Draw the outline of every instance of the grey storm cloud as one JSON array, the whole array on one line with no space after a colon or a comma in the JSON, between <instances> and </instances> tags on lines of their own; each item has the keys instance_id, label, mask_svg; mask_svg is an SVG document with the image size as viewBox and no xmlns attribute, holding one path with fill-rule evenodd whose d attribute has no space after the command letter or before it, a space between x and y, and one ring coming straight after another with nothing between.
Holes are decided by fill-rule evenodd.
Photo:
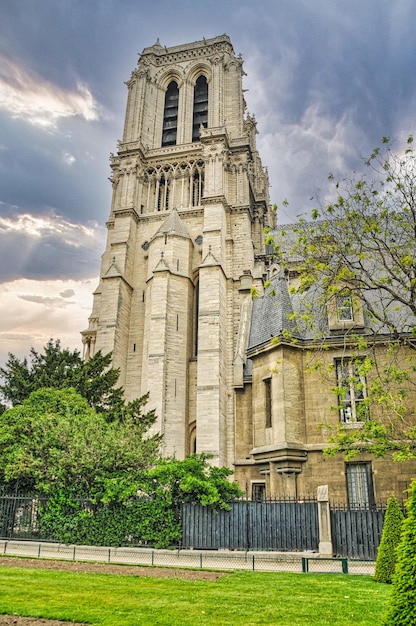
<instances>
[{"instance_id":1,"label":"grey storm cloud","mask_svg":"<svg viewBox=\"0 0 416 626\"><path fill-rule=\"evenodd\" d=\"M5 1L0 26L0 56L8 62L1 64L0 121L0 218L12 205L18 213L42 217L50 206L69 223L85 225L92 221L104 226L110 210L109 154L117 150L117 140L122 137L127 91L125 84L136 64L138 53L159 37L162 45L170 46L228 32L237 54L242 52L246 74L244 85L248 111L257 117L259 153L270 174L272 203L288 198L290 207L278 218L285 221L310 207L309 197L328 193L327 176L330 171L338 178L362 167L362 158L368 156L384 135L401 138L413 131L416 102L415 46L413 32L415 0L394 3L381 0L324 0L313 3L307 0L254 3L250 0L209 0L203 3L142 0L89 0L41 0L35 3ZM8 232L6 240L0 233L0 280L21 276L37 278L84 277L90 267L98 267L104 239L76 247L56 235L43 233L39 241L17 232ZM48 28L48 37L39 36Z\"/></svg>"},{"instance_id":2,"label":"grey storm cloud","mask_svg":"<svg viewBox=\"0 0 416 626\"><path fill-rule=\"evenodd\" d=\"M30 302L43 305L47 307L58 308L67 306L71 304L63 299L62 298L50 297L31 295L19 295L18 298L27 302Z\"/></svg>"},{"instance_id":3,"label":"grey storm cloud","mask_svg":"<svg viewBox=\"0 0 416 626\"><path fill-rule=\"evenodd\" d=\"M70 298L75 295L75 291L72 289L67 289L59 293L59 296L60 294L61 298Z\"/></svg>"},{"instance_id":4,"label":"grey storm cloud","mask_svg":"<svg viewBox=\"0 0 416 626\"><path fill-rule=\"evenodd\" d=\"M71 223L51 211L43 216L34 217L29 214L17 214L10 210L7 217L0 217L0 282L8 282L19 278L40 279L64 279L70 274L73 279L83 279L90 276L94 270L98 274L99 264L99 256L104 244L105 229L93 224L88 226ZM70 298L71 292L67 290L62 297Z\"/></svg>"}]
</instances>

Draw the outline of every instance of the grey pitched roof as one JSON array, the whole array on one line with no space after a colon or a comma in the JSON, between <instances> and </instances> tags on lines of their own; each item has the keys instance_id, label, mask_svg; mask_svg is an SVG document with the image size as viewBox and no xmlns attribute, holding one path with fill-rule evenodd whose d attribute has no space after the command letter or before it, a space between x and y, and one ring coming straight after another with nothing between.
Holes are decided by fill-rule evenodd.
<instances>
[{"instance_id":1,"label":"grey pitched roof","mask_svg":"<svg viewBox=\"0 0 416 626\"><path fill-rule=\"evenodd\" d=\"M416 318L412 315L407 306L403 306L397 301L392 300L388 291L381 288L370 286L365 292L365 301L370 304L373 310L388 311L388 317L404 334L409 333L416 324ZM319 281L301 295L297 294L290 296L291 303L294 310L302 314L307 306L311 307L315 318L314 323L319 330L322 336L335 338L336 334L329 329L327 313L322 303L323 289ZM295 265L302 258L294 249L298 236L295 231L296 225L292 224L286 224L275 228L268 233L279 241L281 256ZM364 324L366 333L381 335L391 335L391 329L367 313L364 306ZM299 321L297 325L302 327L298 335L304 339L312 339L316 333ZM267 252L272 256L276 256L273 252L273 247L269 246ZM392 229L398 230L401 226L393 223ZM311 228L318 226L319 222L309 224ZM374 268L375 277L378 269L375 263Z\"/></svg>"},{"instance_id":2,"label":"grey pitched roof","mask_svg":"<svg viewBox=\"0 0 416 626\"><path fill-rule=\"evenodd\" d=\"M180 217L176 209L174 207L153 237L154 238L162 235L169 234L173 234L182 237L191 239L186 227Z\"/></svg>"},{"instance_id":3,"label":"grey pitched roof","mask_svg":"<svg viewBox=\"0 0 416 626\"><path fill-rule=\"evenodd\" d=\"M253 306L250 334L248 345L248 349L259 346L269 341L273 337L279 337L286 331L290 332L295 338L299 334L293 321L290 316L293 312L293 308L287 285L287 281L282 270L272 277L270 286L263 296L254 301Z\"/></svg>"}]
</instances>

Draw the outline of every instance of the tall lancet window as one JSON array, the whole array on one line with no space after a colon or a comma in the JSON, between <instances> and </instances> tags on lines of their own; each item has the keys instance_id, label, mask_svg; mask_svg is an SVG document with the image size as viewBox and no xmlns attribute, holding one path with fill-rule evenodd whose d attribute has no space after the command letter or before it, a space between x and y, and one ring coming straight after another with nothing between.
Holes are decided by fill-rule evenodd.
<instances>
[{"instance_id":1,"label":"tall lancet window","mask_svg":"<svg viewBox=\"0 0 416 626\"><path fill-rule=\"evenodd\" d=\"M202 75L197 79L194 91L193 123L192 141L198 141L200 137L200 124L206 129L208 122L208 88L207 79Z\"/></svg>"},{"instance_id":2,"label":"tall lancet window","mask_svg":"<svg viewBox=\"0 0 416 626\"><path fill-rule=\"evenodd\" d=\"M167 89L165 97L165 101L163 123L162 142L162 146L176 145L177 135L178 106L179 98L179 91L177 83L175 81L171 81Z\"/></svg>"},{"instance_id":3,"label":"tall lancet window","mask_svg":"<svg viewBox=\"0 0 416 626\"><path fill-rule=\"evenodd\" d=\"M169 179L164 175L162 175L159 181L158 193L157 204L157 210L160 211L168 210L169 206Z\"/></svg>"},{"instance_id":4,"label":"tall lancet window","mask_svg":"<svg viewBox=\"0 0 416 626\"><path fill-rule=\"evenodd\" d=\"M192 205L197 206L201 205L203 195L204 187L204 183L203 170L199 171L195 171L193 175L192 186Z\"/></svg>"}]
</instances>

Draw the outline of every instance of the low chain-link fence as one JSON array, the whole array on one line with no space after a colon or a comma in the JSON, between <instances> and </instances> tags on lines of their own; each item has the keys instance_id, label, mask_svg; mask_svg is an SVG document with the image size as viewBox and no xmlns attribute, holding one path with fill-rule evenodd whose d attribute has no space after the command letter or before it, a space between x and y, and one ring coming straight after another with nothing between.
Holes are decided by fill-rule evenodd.
<instances>
[{"instance_id":1,"label":"low chain-link fence","mask_svg":"<svg viewBox=\"0 0 416 626\"><path fill-rule=\"evenodd\" d=\"M158 550L149 548L101 547L57 544L53 543L25 541L0 540L0 556L19 556L35 558L101 562L116 564L187 568L196 569L231 570L244 570L270 572L327 573L361 574L374 575L374 562L353 560L345 558L335 558L323 557L309 553L288 553L237 551L202 551L178 549L174 550Z\"/></svg>"}]
</instances>

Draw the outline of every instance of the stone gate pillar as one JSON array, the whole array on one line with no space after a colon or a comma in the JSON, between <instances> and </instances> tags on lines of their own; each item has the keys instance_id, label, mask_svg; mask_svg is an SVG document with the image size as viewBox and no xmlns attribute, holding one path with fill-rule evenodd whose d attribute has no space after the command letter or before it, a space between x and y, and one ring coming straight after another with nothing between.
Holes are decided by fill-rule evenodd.
<instances>
[{"instance_id":1,"label":"stone gate pillar","mask_svg":"<svg viewBox=\"0 0 416 626\"><path fill-rule=\"evenodd\" d=\"M330 512L329 504L328 485L318 486L317 494L318 508L319 534L319 553L322 555L333 555L332 537L331 533Z\"/></svg>"}]
</instances>

